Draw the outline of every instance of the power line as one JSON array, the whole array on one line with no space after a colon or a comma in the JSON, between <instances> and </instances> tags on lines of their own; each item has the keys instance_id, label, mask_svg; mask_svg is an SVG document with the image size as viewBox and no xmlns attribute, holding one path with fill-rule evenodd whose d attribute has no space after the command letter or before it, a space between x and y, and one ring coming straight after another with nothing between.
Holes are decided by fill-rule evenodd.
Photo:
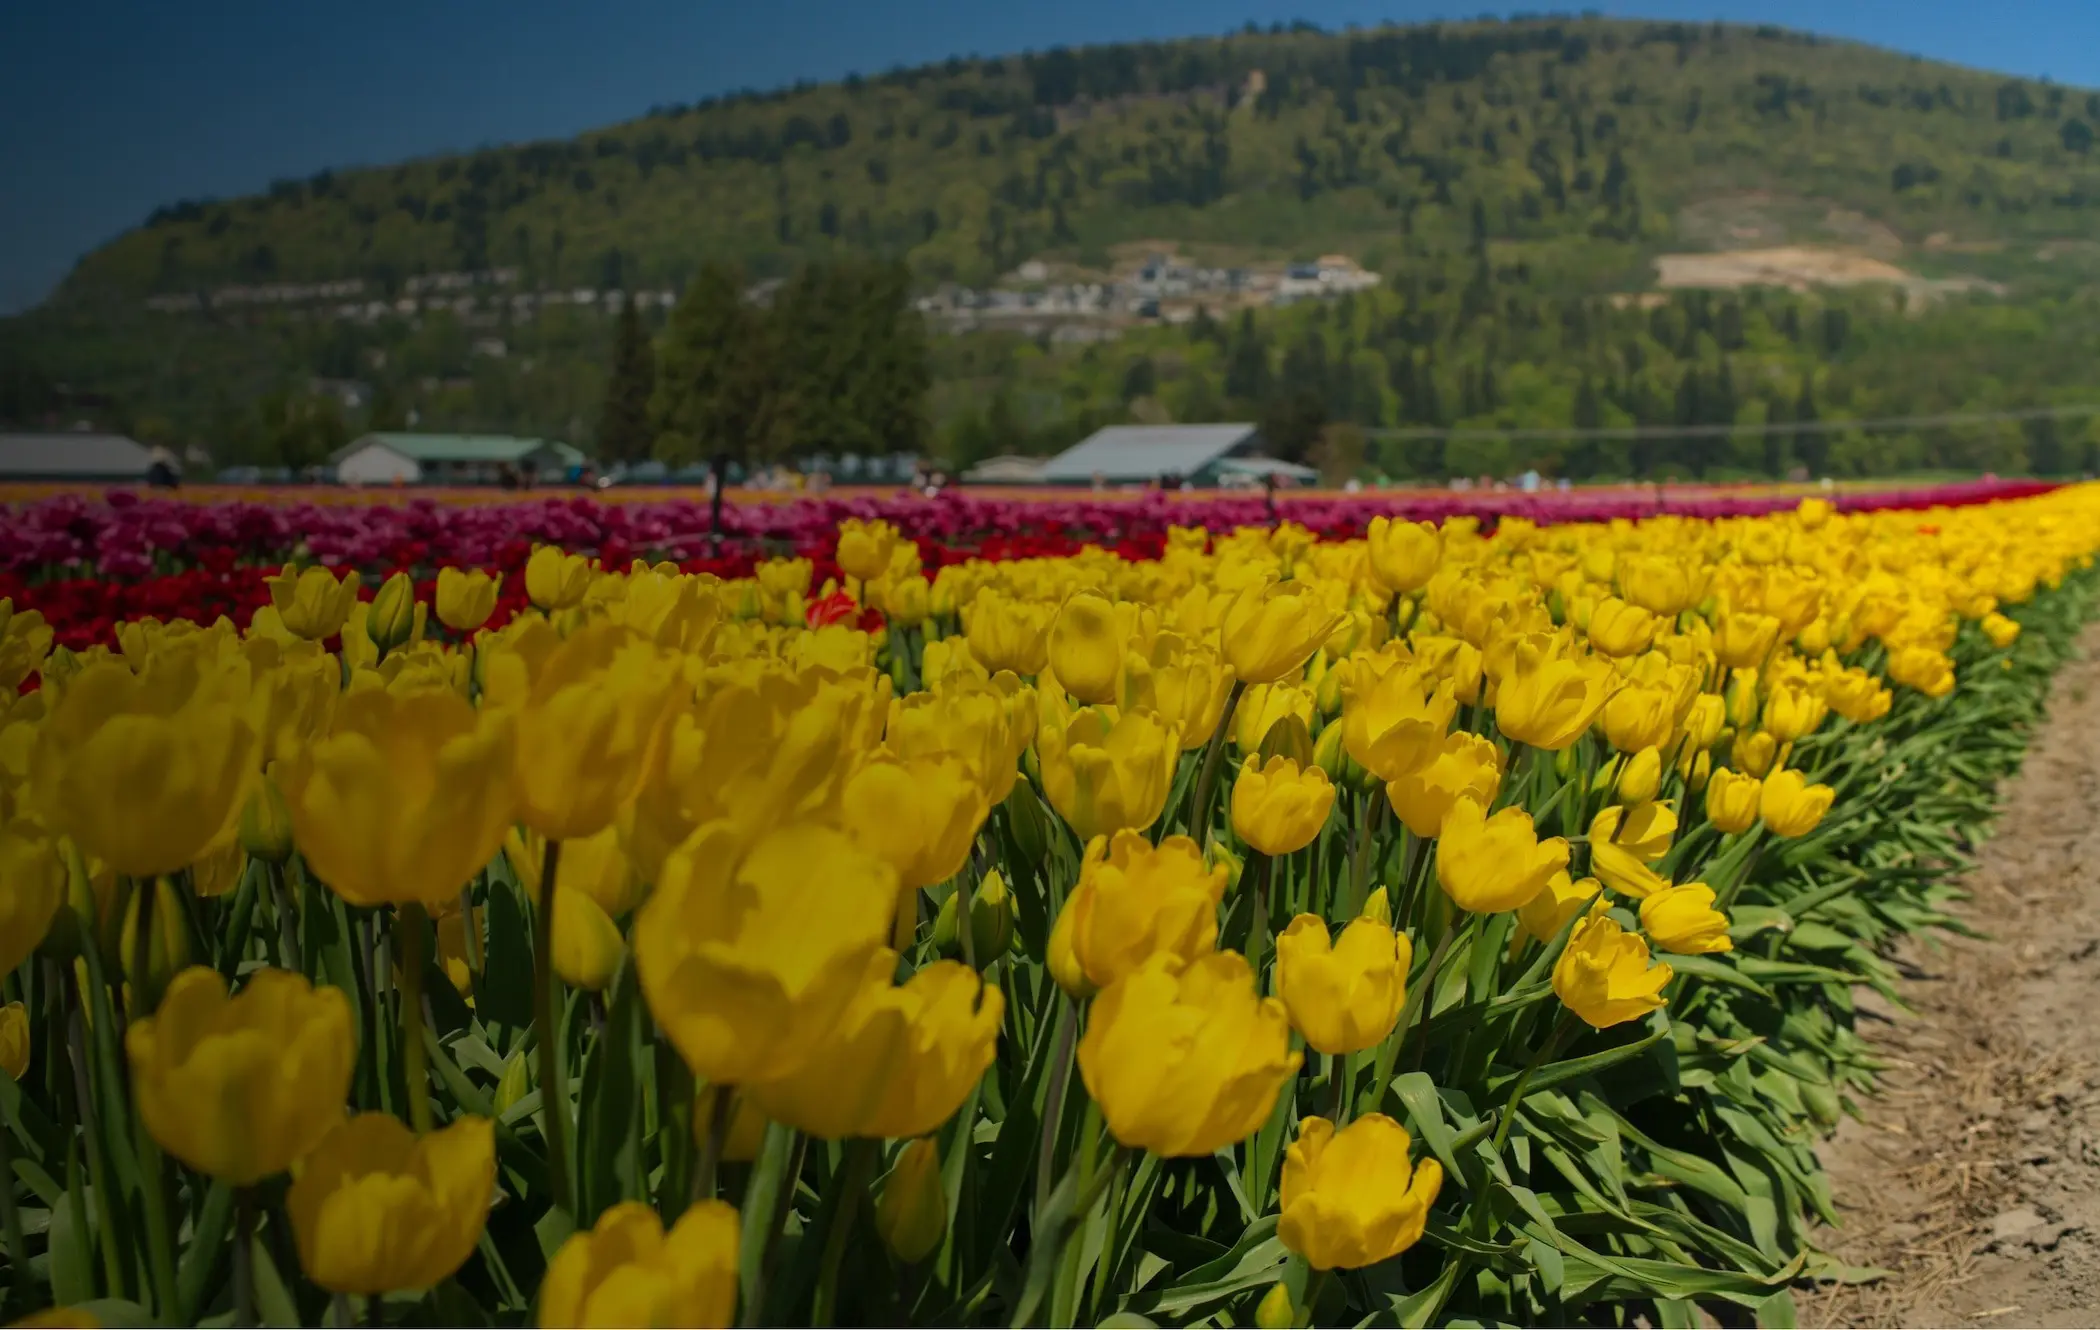
<instances>
[{"instance_id":1,"label":"power line","mask_svg":"<svg viewBox=\"0 0 2100 1330\"><path fill-rule=\"evenodd\" d=\"M1897 429L1938 428L2025 420L2071 418L2100 414L2100 403L1984 413L1966 413L1856 419L1768 422L1760 424L1578 428L1449 429L1424 427L1366 429L1364 435L1376 438L1464 440L1471 439L1550 440L1678 438L1752 436L1771 434L1820 434L1850 431L1875 432Z\"/></svg>"}]
</instances>

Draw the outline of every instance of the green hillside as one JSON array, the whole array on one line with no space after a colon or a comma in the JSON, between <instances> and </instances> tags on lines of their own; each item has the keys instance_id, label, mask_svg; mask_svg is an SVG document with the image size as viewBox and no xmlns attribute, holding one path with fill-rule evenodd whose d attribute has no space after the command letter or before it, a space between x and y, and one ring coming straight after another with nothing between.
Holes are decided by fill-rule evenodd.
<instances>
[{"instance_id":1,"label":"green hillside","mask_svg":"<svg viewBox=\"0 0 2100 1330\"><path fill-rule=\"evenodd\" d=\"M1280 449L1329 464L1424 476L1538 465L1567 474L2081 470L2100 464L2100 438L2084 419L1890 434L1756 433L1762 423L2022 409L2100 399L2089 368L2100 356L2100 159L2100 96L1769 28L1545 19L1326 33L1302 29L967 61L672 108L584 137L288 181L253 199L177 204L84 259L46 307L0 324L0 421L88 414L155 440L201 443L219 462L297 463L374 424L596 438L616 322L597 304L517 303L535 293L682 290L706 263L728 261L754 280L867 259L898 261L919 294L1001 283L1034 260L1037 290L1128 278L1146 253L1175 250L1193 264L1248 268L1339 253L1378 275L1374 289L1272 309L1265 300L1184 301L1185 322L1097 316L1086 341L1039 322L932 337L925 416L884 433L960 465L1001 452L1046 452L1116 420L1258 419ZM1636 448L1378 439L1381 429L1742 426L1742 434ZM1794 266L1738 289L1655 291L1661 272L1689 282L1778 245ZM274 300L294 284L355 283L355 292ZM329 395L348 383L365 395L345 408ZM643 315L662 350L663 305Z\"/></svg>"},{"instance_id":2,"label":"green hillside","mask_svg":"<svg viewBox=\"0 0 2100 1330\"><path fill-rule=\"evenodd\" d=\"M1541 246L1540 267L1642 269L1611 242L1648 246L1672 238L1681 209L1716 196L1768 190L1857 211L1915 242L1941 230L1966 239L2083 234L2100 204L2100 97L1770 28L1633 23L1595 19L1388 28L1333 35L1303 29L965 61L667 109L579 138L313 176L243 200L177 204L80 262L58 298L187 290L224 283L366 278L385 286L419 273L516 266L525 286L680 284L707 258L734 259L765 275L842 249L905 257L922 278L982 282L1031 255L1100 259L1114 243L1156 236L1303 252L1354 247L1372 264L1463 236L1478 199L1497 238Z\"/></svg>"}]
</instances>

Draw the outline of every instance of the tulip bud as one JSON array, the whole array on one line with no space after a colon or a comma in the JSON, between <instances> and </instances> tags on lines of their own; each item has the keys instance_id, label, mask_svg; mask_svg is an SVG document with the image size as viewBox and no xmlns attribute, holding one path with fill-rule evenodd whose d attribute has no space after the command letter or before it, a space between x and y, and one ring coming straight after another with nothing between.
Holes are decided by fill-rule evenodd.
<instances>
[{"instance_id":1,"label":"tulip bud","mask_svg":"<svg viewBox=\"0 0 2100 1330\"><path fill-rule=\"evenodd\" d=\"M422 603L416 599L416 585L403 573L385 579L372 599L372 609L365 611L365 632L372 637L372 644L380 650L380 656L416 641L416 630L422 626Z\"/></svg>"},{"instance_id":2,"label":"tulip bud","mask_svg":"<svg viewBox=\"0 0 2100 1330\"><path fill-rule=\"evenodd\" d=\"M528 1061L521 1049L505 1063L493 1100L494 1111L499 1118L508 1112L531 1089L532 1071Z\"/></svg>"},{"instance_id":3,"label":"tulip bud","mask_svg":"<svg viewBox=\"0 0 2100 1330\"><path fill-rule=\"evenodd\" d=\"M189 964L189 938L180 897L168 878L154 878L154 896L149 927L153 933L147 944L146 973L142 976L134 971L139 917L144 891L133 888L126 903L117 955L133 994L161 991L175 975Z\"/></svg>"},{"instance_id":4,"label":"tulip bud","mask_svg":"<svg viewBox=\"0 0 2100 1330\"><path fill-rule=\"evenodd\" d=\"M1644 803L1654 798L1660 785L1661 761L1659 750L1648 746L1627 759L1619 774L1615 801L1628 806Z\"/></svg>"},{"instance_id":5,"label":"tulip bud","mask_svg":"<svg viewBox=\"0 0 2100 1330\"><path fill-rule=\"evenodd\" d=\"M1069 996L1082 1001L1094 995L1095 987L1087 977L1074 948L1073 937L1077 915L1068 902L1066 907L1060 911L1054 924L1047 948L1046 964L1052 978Z\"/></svg>"},{"instance_id":6,"label":"tulip bud","mask_svg":"<svg viewBox=\"0 0 2100 1330\"><path fill-rule=\"evenodd\" d=\"M1388 892L1385 887L1379 887L1370 893L1359 916L1387 927L1392 926L1392 918Z\"/></svg>"},{"instance_id":7,"label":"tulip bud","mask_svg":"<svg viewBox=\"0 0 2100 1330\"><path fill-rule=\"evenodd\" d=\"M1012 941L1014 912L1012 896L1001 874L995 869L990 871L971 894L971 932L972 954L976 967L981 970L1007 953ZM943 901L935 923L934 938L941 955L957 957L961 955L957 921L961 891L955 891Z\"/></svg>"},{"instance_id":8,"label":"tulip bud","mask_svg":"<svg viewBox=\"0 0 2100 1330\"><path fill-rule=\"evenodd\" d=\"M1593 776L1590 783L1589 794L1604 794L1613 789L1617 782L1620 769L1626 760L1620 756L1614 756L1605 762Z\"/></svg>"},{"instance_id":9,"label":"tulip bud","mask_svg":"<svg viewBox=\"0 0 2100 1330\"><path fill-rule=\"evenodd\" d=\"M1710 752L1700 751L1691 761L1689 771L1686 776L1688 786L1691 792L1698 793L1704 790L1710 778L1712 770L1712 760Z\"/></svg>"},{"instance_id":10,"label":"tulip bud","mask_svg":"<svg viewBox=\"0 0 2100 1330\"><path fill-rule=\"evenodd\" d=\"M1289 759L1302 769L1315 765L1314 746L1306 720L1292 712L1283 716L1272 724L1260 740L1257 756L1264 767L1271 758L1281 756Z\"/></svg>"},{"instance_id":11,"label":"tulip bud","mask_svg":"<svg viewBox=\"0 0 2100 1330\"><path fill-rule=\"evenodd\" d=\"M1214 839L1209 842L1207 858L1207 863L1214 868L1221 866L1227 870L1226 890L1228 894L1238 886L1244 871L1245 863L1243 857L1220 841Z\"/></svg>"},{"instance_id":12,"label":"tulip bud","mask_svg":"<svg viewBox=\"0 0 2100 1330\"><path fill-rule=\"evenodd\" d=\"M31 1032L26 1008L22 1002L11 1002L0 1008L0 1073L19 1083L27 1070L31 1052Z\"/></svg>"},{"instance_id":13,"label":"tulip bud","mask_svg":"<svg viewBox=\"0 0 2100 1330\"><path fill-rule=\"evenodd\" d=\"M1340 713L1343 703L1342 678L1345 671L1325 665L1325 656L1316 656L1315 661L1320 663L1320 676L1314 686L1315 705L1321 717L1332 718Z\"/></svg>"},{"instance_id":14,"label":"tulip bud","mask_svg":"<svg viewBox=\"0 0 2100 1330\"><path fill-rule=\"evenodd\" d=\"M946 1232L948 1219L938 1149L933 1137L921 1137L906 1146L885 1183L876 1208L876 1226L885 1245L903 1264L917 1264L938 1249Z\"/></svg>"},{"instance_id":15,"label":"tulip bud","mask_svg":"<svg viewBox=\"0 0 2100 1330\"><path fill-rule=\"evenodd\" d=\"M1296 1311L1287 1286L1280 1281L1271 1285L1259 1303L1255 1316L1255 1324L1262 1330L1288 1330L1297 1323Z\"/></svg>"},{"instance_id":16,"label":"tulip bud","mask_svg":"<svg viewBox=\"0 0 2100 1330\"><path fill-rule=\"evenodd\" d=\"M1016 781L1004 802L1007 815L1007 825L1024 862L1042 863L1048 855L1048 830L1045 810L1033 787L1028 782ZM1033 745L1027 751L1027 755L1033 757Z\"/></svg>"},{"instance_id":17,"label":"tulip bud","mask_svg":"<svg viewBox=\"0 0 2100 1330\"><path fill-rule=\"evenodd\" d=\"M280 866L288 860L294 846L288 810L274 779L266 774L250 794L241 811L238 833L241 846L251 857Z\"/></svg>"}]
</instances>

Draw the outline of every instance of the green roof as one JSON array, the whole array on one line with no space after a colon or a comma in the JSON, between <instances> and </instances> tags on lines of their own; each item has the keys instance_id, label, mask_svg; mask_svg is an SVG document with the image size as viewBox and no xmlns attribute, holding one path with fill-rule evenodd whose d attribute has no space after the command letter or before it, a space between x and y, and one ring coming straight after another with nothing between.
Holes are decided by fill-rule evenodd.
<instances>
[{"instance_id":1,"label":"green roof","mask_svg":"<svg viewBox=\"0 0 2100 1330\"><path fill-rule=\"evenodd\" d=\"M584 454L567 444L543 439L496 435L485 435L379 432L362 436L337 452L332 460L338 461L355 451L376 442L418 463L445 462L517 462L536 452L552 450L566 463L579 463L585 460Z\"/></svg>"}]
</instances>

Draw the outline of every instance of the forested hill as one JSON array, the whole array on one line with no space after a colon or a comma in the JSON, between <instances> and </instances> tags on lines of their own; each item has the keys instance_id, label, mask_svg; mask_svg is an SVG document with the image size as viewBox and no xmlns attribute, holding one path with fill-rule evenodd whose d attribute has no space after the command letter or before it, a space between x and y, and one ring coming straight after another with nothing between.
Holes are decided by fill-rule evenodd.
<instances>
[{"instance_id":1,"label":"forested hill","mask_svg":"<svg viewBox=\"0 0 2100 1330\"><path fill-rule=\"evenodd\" d=\"M673 107L580 138L313 175L237 201L176 203L79 263L56 300L76 304L242 284L361 280L382 293L419 274L515 267L522 288L680 286L709 258L739 260L761 277L842 252L906 257L920 281L982 282L1034 255L1098 264L1115 243L1157 236L1305 254L1340 248L1371 264L1460 249L1482 224L1501 242L1530 242L1539 274L1638 283L1658 247L1727 247L1729 235L1684 236L1686 209L1716 196L1761 189L1861 214L1906 240L2036 238L2090 232L2100 200L2100 95L1993 75L1777 29L1552 18L1323 33L1309 28L967 60Z\"/></svg>"}]
</instances>

